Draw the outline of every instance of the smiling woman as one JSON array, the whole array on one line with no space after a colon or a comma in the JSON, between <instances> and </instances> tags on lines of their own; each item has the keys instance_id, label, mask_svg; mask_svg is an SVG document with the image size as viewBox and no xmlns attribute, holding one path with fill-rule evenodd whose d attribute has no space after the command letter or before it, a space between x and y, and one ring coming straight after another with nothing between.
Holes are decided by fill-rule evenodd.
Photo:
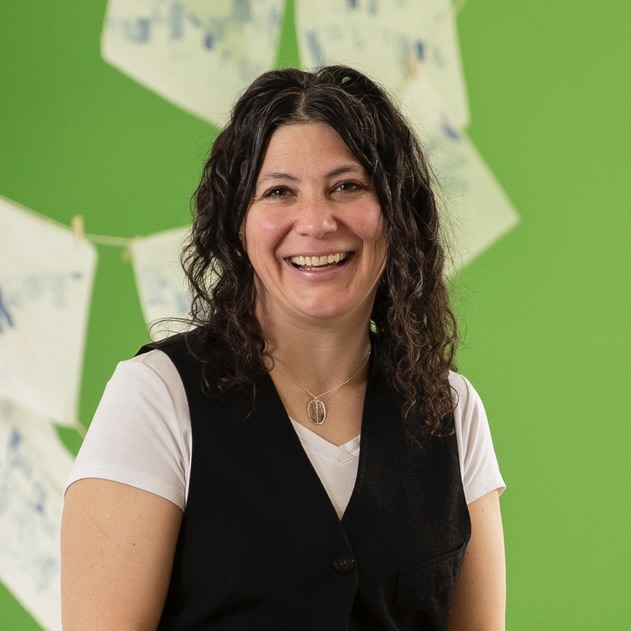
<instances>
[{"instance_id":1,"label":"smiling woman","mask_svg":"<svg viewBox=\"0 0 631 631\"><path fill-rule=\"evenodd\" d=\"M371 179L335 130L323 123L296 123L280 127L271 136L255 189L255 196L245 218L245 248L255 273L258 317L268 340L283 336L287 327L301 328L313 318L337 318L341 327L348 318L354 324L369 321L377 286L385 264L386 245L382 211Z\"/></svg>"},{"instance_id":2,"label":"smiling woman","mask_svg":"<svg viewBox=\"0 0 631 631\"><path fill-rule=\"evenodd\" d=\"M76 462L66 496L62 534L62 580L64 629L263 629L498 630L504 627L504 555L498 495L503 488L483 406L468 381L452 371L457 333L444 282L438 214L423 154L409 127L382 89L364 75L348 67L326 67L312 73L289 69L262 74L237 101L230 121L215 142L197 191L193 230L183 258L194 297L191 312L192 331L142 348L137 358L120 363L107 388Z\"/></svg>"}]
</instances>

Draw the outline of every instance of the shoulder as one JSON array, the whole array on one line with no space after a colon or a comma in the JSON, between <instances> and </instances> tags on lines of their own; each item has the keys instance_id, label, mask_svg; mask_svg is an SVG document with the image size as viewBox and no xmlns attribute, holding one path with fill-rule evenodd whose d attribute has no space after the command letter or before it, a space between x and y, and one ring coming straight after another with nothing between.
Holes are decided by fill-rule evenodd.
<instances>
[{"instance_id":1,"label":"shoulder","mask_svg":"<svg viewBox=\"0 0 631 631\"><path fill-rule=\"evenodd\" d=\"M142 346L138 351L137 356L141 356L152 351L159 350L170 357L185 356L190 356L194 354L193 350L199 347L202 335L201 329L193 329L193 330L172 335L159 340L153 341Z\"/></svg>"},{"instance_id":2,"label":"shoulder","mask_svg":"<svg viewBox=\"0 0 631 631\"><path fill-rule=\"evenodd\" d=\"M463 408L478 404L482 404L481 398L469 380L462 374L450 371L449 376L449 383L451 387L456 407Z\"/></svg>"},{"instance_id":3,"label":"shoulder","mask_svg":"<svg viewBox=\"0 0 631 631\"><path fill-rule=\"evenodd\" d=\"M505 487L499 468L494 448L487 414L480 396L468 379L460 374L451 372L449 378L454 400L454 423L459 452L460 462L467 503L471 503L489 491L497 489L501 492Z\"/></svg>"},{"instance_id":4,"label":"shoulder","mask_svg":"<svg viewBox=\"0 0 631 631\"><path fill-rule=\"evenodd\" d=\"M149 378L152 376L158 379L172 376L177 374L174 364L167 353L160 347L153 348L149 347L143 347L145 350L133 357L122 361L117 364L114 375L122 371L140 376L144 374Z\"/></svg>"},{"instance_id":5,"label":"shoulder","mask_svg":"<svg viewBox=\"0 0 631 631\"><path fill-rule=\"evenodd\" d=\"M221 376L229 359L229 353L213 333L205 327L199 327L183 333L179 333L145 345L139 349L138 356L158 350L165 354L172 362L185 383L192 383L199 384L203 374L205 379L215 380Z\"/></svg>"},{"instance_id":6,"label":"shoulder","mask_svg":"<svg viewBox=\"0 0 631 631\"><path fill-rule=\"evenodd\" d=\"M482 429L488 428L488 421L485 408L479 394L468 379L459 373L450 372L449 381L451 387L454 406L454 420L456 433L460 443L461 449L469 443L468 438L474 436Z\"/></svg>"},{"instance_id":7,"label":"shoulder","mask_svg":"<svg viewBox=\"0 0 631 631\"><path fill-rule=\"evenodd\" d=\"M133 399L150 401L157 396L178 399L182 390L182 382L177 369L169 355L159 349L148 349L129 359L118 362L106 386L105 394L116 398L123 395L129 403Z\"/></svg>"},{"instance_id":8,"label":"shoulder","mask_svg":"<svg viewBox=\"0 0 631 631\"><path fill-rule=\"evenodd\" d=\"M449 379L449 383L452 390L452 394L454 406L454 419L457 431L459 430L467 432L475 431L482 426L488 426L487 414L482 400L478 392L467 378L458 373L450 372Z\"/></svg>"},{"instance_id":9,"label":"shoulder","mask_svg":"<svg viewBox=\"0 0 631 631\"><path fill-rule=\"evenodd\" d=\"M82 478L99 478L123 483L161 496L182 508L185 503L186 474L191 450L191 433L187 399L179 374L168 356L161 351L154 349L128 360L119 362L106 387L75 462L67 486Z\"/></svg>"}]
</instances>

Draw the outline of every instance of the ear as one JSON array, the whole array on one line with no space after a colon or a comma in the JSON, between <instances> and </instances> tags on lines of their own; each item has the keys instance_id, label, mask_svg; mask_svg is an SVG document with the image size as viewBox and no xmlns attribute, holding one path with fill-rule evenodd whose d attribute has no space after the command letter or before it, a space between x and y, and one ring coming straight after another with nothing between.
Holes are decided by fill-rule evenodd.
<instances>
[{"instance_id":1,"label":"ear","mask_svg":"<svg viewBox=\"0 0 631 631\"><path fill-rule=\"evenodd\" d=\"M239 258L243 257L245 252L245 257L247 258L244 228L243 223L238 233L238 236L241 247L236 249L236 253Z\"/></svg>"}]
</instances>

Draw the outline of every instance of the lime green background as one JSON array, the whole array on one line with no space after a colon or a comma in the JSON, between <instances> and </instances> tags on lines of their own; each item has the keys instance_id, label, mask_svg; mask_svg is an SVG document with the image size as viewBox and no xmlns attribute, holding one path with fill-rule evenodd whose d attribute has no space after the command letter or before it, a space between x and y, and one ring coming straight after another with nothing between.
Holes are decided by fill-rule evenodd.
<instances>
[{"instance_id":1,"label":"lime green background","mask_svg":"<svg viewBox=\"0 0 631 631\"><path fill-rule=\"evenodd\" d=\"M512 630L626 630L631 619L631 554L627 534L631 532L628 394L629 390L631 233L629 38L631 4L621 1L469 0L457 20L472 117L469 134L520 212L521 224L457 276L454 294L464 333L459 365L483 395L491 420L496 447L509 489L502 499L508 556L508 628ZM0 6L0 194L68 225L73 214L83 214L88 233L133 237L185 224L188 220L188 204L203 158L217 130L163 101L101 60L98 43L107 0L48 2L5 0ZM146 337L130 265L119 248L100 247L86 352L80 414L87 424L116 361L133 353ZM40 629L7 591L0 587L0 627L20 631ZM285 30L278 64L297 64L291 26ZM72 449L78 448L79 438L67 430L62 435Z\"/></svg>"}]
</instances>

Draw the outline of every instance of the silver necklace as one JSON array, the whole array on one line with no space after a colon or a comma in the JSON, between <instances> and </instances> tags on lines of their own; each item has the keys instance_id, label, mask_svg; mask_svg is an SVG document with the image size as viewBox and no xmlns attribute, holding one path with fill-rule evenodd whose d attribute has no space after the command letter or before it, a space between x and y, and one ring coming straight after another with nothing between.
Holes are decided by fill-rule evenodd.
<instances>
[{"instance_id":1,"label":"silver necklace","mask_svg":"<svg viewBox=\"0 0 631 631\"><path fill-rule=\"evenodd\" d=\"M367 354L357 369L352 373L350 377L340 384L318 395L313 393L284 370L281 367L276 360L275 367L282 373L312 397L307 404L306 409L308 418L313 424L320 425L326 421L327 411L325 404L320 398L337 390L351 381L362 368L369 358L371 353L371 349L369 349Z\"/></svg>"}]
</instances>

